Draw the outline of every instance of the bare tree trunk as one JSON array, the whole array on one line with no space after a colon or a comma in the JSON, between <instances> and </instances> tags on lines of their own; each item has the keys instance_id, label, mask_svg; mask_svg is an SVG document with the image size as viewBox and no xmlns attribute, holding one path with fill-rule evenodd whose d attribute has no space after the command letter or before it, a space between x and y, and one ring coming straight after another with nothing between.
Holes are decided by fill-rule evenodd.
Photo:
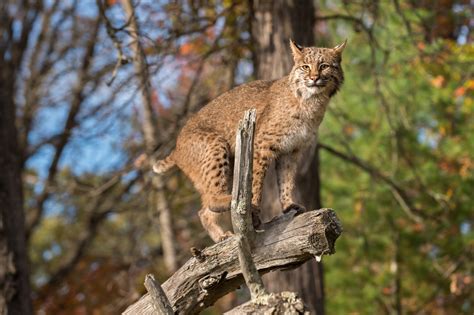
<instances>
[{"instance_id":1,"label":"bare tree trunk","mask_svg":"<svg viewBox=\"0 0 474 315\"><path fill-rule=\"evenodd\" d=\"M21 160L17 137L17 129L15 125L15 111L14 94L15 70L11 63L3 59L5 53L0 50L0 314L32 314L32 308L30 294L28 263L25 234L20 160Z\"/></svg>"},{"instance_id":2,"label":"bare tree trunk","mask_svg":"<svg viewBox=\"0 0 474 315\"><path fill-rule=\"evenodd\" d=\"M314 45L315 8L312 0L284 0L280 1L260 0L255 0L251 2L252 14L252 36L255 47L254 63L258 79L276 79L288 74L291 69L293 62L289 45L289 38L293 38L300 45ZM310 312L319 315L324 314L323 265L314 260L304 264L296 270L270 273L264 277L265 286L270 292L289 291L298 292L309 308ZM305 155L305 161L298 171L297 185L299 189L300 201L308 209L316 209L321 208L319 174L319 158L316 148L311 148ZM270 168L265 180L262 209L272 209L271 213L263 213L264 220L279 214L282 210L279 201L274 166Z\"/></svg>"},{"instance_id":3,"label":"bare tree trunk","mask_svg":"<svg viewBox=\"0 0 474 315\"><path fill-rule=\"evenodd\" d=\"M135 14L134 5L132 0L122 0L122 4L126 13L127 18L130 22L129 29L133 37L132 47L134 54L133 60L137 77L139 81L139 87L141 90L141 94L143 110L143 130L147 154L150 158L158 142L157 136L158 134L156 124L154 120L152 105L152 95L148 69L144 52L140 43L139 34L139 29ZM170 209L164 191L164 182L161 176L155 174L152 180L155 191L154 199L160 230L164 259L168 272L172 273L177 270L177 262L175 244ZM149 161L151 166L152 161Z\"/></svg>"}]
</instances>

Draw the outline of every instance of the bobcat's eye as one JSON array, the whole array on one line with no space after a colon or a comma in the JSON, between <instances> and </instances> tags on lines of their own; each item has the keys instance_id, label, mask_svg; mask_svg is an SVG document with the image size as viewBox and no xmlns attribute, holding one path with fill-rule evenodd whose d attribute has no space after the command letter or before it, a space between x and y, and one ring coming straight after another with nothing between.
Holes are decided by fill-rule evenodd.
<instances>
[{"instance_id":1,"label":"bobcat's eye","mask_svg":"<svg viewBox=\"0 0 474 315\"><path fill-rule=\"evenodd\" d=\"M311 68L310 67L309 65L305 65L301 66L302 69L306 71L307 71Z\"/></svg>"},{"instance_id":2,"label":"bobcat's eye","mask_svg":"<svg viewBox=\"0 0 474 315\"><path fill-rule=\"evenodd\" d=\"M323 63L319 65L319 70L324 70L330 67L330 65L326 63Z\"/></svg>"}]
</instances>

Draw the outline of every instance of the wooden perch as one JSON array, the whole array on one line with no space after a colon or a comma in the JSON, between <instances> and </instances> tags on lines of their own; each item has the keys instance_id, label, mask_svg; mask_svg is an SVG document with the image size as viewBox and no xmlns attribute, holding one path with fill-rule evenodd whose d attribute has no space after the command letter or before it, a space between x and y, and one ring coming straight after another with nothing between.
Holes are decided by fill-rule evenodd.
<instances>
[{"instance_id":1,"label":"wooden perch","mask_svg":"<svg viewBox=\"0 0 474 315\"><path fill-rule=\"evenodd\" d=\"M256 114L255 110L245 111L244 119L240 121L236 136L236 143L233 179L232 199L231 208L232 225L235 233L244 235L252 245L255 235L255 233L252 222L251 209L250 203L252 193L253 149L253 141L255 126Z\"/></svg>"},{"instance_id":2,"label":"wooden perch","mask_svg":"<svg viewBox=\"0 0 474 315\"><path fill-rule=\"evenodd\" d=\"M244 119L240 121L236 136L235 167L234 167L231 214L233 230L238 240L238 256L243 276L251 294L252 299L255 299L266 293L263 283L252 259L251 248L254 244L255 236L255 232L252 221L251 197L252 185L253 159L253 141L255 128L256 114L256 109L245 111Z\"/></svg>"},{"instance_id":3,"label":"wooden perch","mask_svg":"<svg viewBox=\"0 0 474 315\"><path fill-rule=\"evenodd\" d=\"M275 270L296 267L308 260L318 256L334 253L334 243L342 231L341 225L334 211L330 209L321 209L308 212L295 216L295 210L277 217L262 226L263 232L256 233L255 246L252 257L260 274ZM232 237L200 251L199 257L192 257L174 274L165 282L162 286L176 314L195 314L214 303L218 299L244 283L238 258L238 237ZM150 294L145 294L141 299L127 309L123 314L155 314Z\"/></svg>"},{"instance_id":4,"label":"wooden perch","mask_svg":"<svg viewBox=\"0 0 474 315\"><path fill-rule=\"evenodd\" d=\"M174 313L169 301L158 282L157 282L152 274L146 275L144 284L146 288L152 299L153 305L155 311L162 315L173 315Z\"/></svg>"}]
</instances>

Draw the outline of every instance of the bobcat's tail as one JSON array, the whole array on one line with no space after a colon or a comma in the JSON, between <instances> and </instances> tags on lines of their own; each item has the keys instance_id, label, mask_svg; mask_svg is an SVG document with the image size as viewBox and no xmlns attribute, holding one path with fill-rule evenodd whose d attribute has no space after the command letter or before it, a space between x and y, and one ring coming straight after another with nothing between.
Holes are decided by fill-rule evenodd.
<instances>
[{"instance_id":1,"label":"bobcat's tail","mask_svg":"<svg viewBox=\"0 0 474 315\"><path fill-rule=\"evenodd\" d=\"M158 174L160 174L164 173L176 165L176 164L172 157L173 153L173 151L170 155L162 160L159 160L154 163L153 167L153 171Z\"/></svg>"}]
</instances>

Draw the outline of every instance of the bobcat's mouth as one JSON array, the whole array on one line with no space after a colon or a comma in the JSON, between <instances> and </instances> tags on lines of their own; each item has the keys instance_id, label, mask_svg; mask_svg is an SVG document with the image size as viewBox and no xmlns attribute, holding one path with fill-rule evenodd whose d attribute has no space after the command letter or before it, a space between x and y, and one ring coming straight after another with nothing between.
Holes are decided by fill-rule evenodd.
<instances>
[{"instance_id":1,"label":"bobcat's mouth","mask_svg":"<svg viewBox=\"0 0 474 315\"><path fill-rule=\"evenodd\" d=\"M308 87L325 87L327 84L328 80L319 78L321 79L314 80L310 80L305 82L305 85Z\"/></svg>"}]
</instances>

